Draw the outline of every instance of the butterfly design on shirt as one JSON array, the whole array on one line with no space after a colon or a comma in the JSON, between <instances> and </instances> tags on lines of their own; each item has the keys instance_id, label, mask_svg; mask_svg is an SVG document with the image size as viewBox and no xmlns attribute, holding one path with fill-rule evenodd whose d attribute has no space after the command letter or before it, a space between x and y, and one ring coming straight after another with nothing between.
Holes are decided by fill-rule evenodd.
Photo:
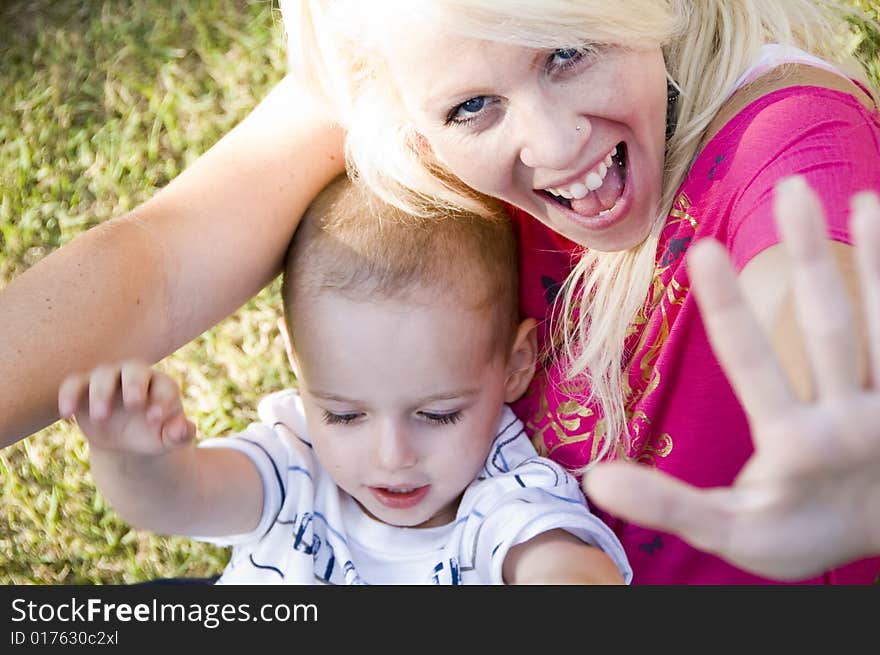
<instances>
[{"instance_id":1,"label":"butterfly design on shirt","mask_svg":"<svg viewBox=\"0 0 880 655\"><path fill-rule=\"evenodd\" d=\"M547 276L543 275L541 277L541 282L544 289L545 299L548 305L553 305L562 285L563 284Z\"/></svg>"},{"instance_id":2,"label":"butterfly design on shirt","mask_svg":"<svg viewBox=\"0 0 880 655\"><path fill-rule=\"evenodd\" d=\"M691 240L691 237L684 237L682 238L672 238L662 259L661 266L666 266L676 261L686 249Z\"/></svg>"},{"instance_id":3,"label":"butterfly design on shirt","mask_svg":"<svg viewBox=\"0 0 880 655\"><path fill-rule=\"evenodd\" d=\"M662 539L659 535L655 535L653 540L647 543L643 543L639 545L639 549L645 552L650 555L653 555L656 550L662 549L663 545Z\"/></svg>"},{"instance_id":4,"label":"butterfly design on shirt","mask_svg":"<svg viewBox=\"0 0 880 655\"><path fill-rule=\"evenodd\" d=\"M712 167L711 167L708 175L710 180L715 180L715 175L716 169L720 163L724 160L726 155L723 154L716 156L715 161Z\"/></svg>"}]
</instances>

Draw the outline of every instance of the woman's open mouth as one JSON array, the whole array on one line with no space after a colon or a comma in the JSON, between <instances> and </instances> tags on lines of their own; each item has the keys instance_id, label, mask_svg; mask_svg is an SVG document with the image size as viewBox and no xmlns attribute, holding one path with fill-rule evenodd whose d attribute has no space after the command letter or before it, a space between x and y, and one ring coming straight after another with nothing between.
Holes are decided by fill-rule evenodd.
<instances>
[{"instance_id":1,"label":"woman's open mouth","mask_svg":"<svg viewBox=\"0 0 880 655\"><path fill-rule=\"evenodd\" d=\"M610 219L614 209L623 196L627 177L627 156L626 143L620 142L608 153L603 160L585 174L582 179L560 188L542 188L541 193L556 203L586 219Z\"/></svg>"}]
</instances>

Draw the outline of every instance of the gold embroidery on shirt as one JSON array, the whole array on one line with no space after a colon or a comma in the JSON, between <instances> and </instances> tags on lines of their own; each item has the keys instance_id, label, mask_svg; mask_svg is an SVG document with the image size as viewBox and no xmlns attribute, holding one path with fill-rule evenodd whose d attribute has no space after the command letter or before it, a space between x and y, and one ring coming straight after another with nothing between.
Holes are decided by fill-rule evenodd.
<instances>
[{"instance_id":1,"label":"gold embroidery on shirt","mask_svg":"<svg viewBox=\"0 0 880 655\"><path fill-rule=\"evenodd\" d=\"M673 277L667 285L663 285L663 276L674 262L664 266L659 263L655 267L651 289L647 301L640 312L639 325L647 324L652 316L659 310L661 318L660 323L652 344L648 345L649 332L646 327L634 352L644 353L639 362L640 377L645 386L641 393L636 393L625 378L625 405L631 413L637 404L648 399L660 385L661 377L656 364L671 331L671 327L668 310L672 307L683 305L689 289ZM630 455L640 462L656 466L657 457L667 457L672 451L674 441L667 432L652 439L645 433L649 431L651 420L640 410L631 414L630 421L632 445ZM669 226L685 221L695 230L699 224L689 212L692 203L686 193L681 193L676 199L670 212Z\"/></svg>"},{"instance_id":2,"label":"gold embroidery on shirt","mask_svg":"<svg viewBox=\"0 0 880 655\"><path fill-rule=\"evenodd\" d=\"M543 429L552 428L557 442L549 451L551 453L559 447L585 441L592 438L594 434L598 437L600 430L600 422L604 425L604 421L600 420L595 423L592 430L581 430L583 420L593 416L594 412L591 408L582 406L578 401L570 400L559 405L553 420Z\"/></svg>"},{"instance_id":3,"label":"gold embroidery on shirt","mask_svg":"<svg viewBox=\"0 0 880 655\"><path fill-rule=\"evenodd\" d=\"M671 435L664 433L654 440L653 443L647 443L637 457L635 461L656 467L657 462L656 457L667 457L673 451L673 443Z\"/></svg>"},{"instance_id":4,"label":"gold embroidery on shirt","mask_svg":"<svg viewBox=\"0 0 880 655\"><path fill-rule=\"evenodd\" d=\"M689 289L673 277L666 286L663 282L663 276L676 261L662 266L658 259L645 303L627 330L627 337L644 328L634 353L643 353L638 364L640 377L644 387L640 392L630 387L628 374L623 377L624 400L632 436L630 452L617 454L656 467L657 459L666 457L673 451L673 437L667 433L650 438L650 419L640 410L635 410L636 405L650 397L660 385L661 377L656 365L671 330L668 309L683 304ZM544 379L535 390L539 398L537 410L527 426L532 434L532 441L541 456L549 456L560 447L582 442L592 439L590 461L594 460L607 436L607 424L604 417L597 418L590 429L580 432L585 420L594 418L594 411L575 400L566 401L558 405L555 412L550 409L547 397L547 383ZM695 230L699 222L690 214L691 202L686 193L681 193L676 199L670 212L667 227L685 221ZM573 398L583 397L587 383L582 377L576 380L568 380L559 385L559 391ZM660 324L650 344L647 324L660 311Z\"/></svg>"},{"instance_id":5,"label":"gold embroidery on shirt","mask_svg":"<svg viewBox=\"0 0 880 655\"><path fill-rule=\"evenodd\" d=\"M618 457L645 464L656 466L656 456L665 457L672 451L673 445L671 436L667 433L660 436L659 441L662 445L658 446L649 442L651 438L650 428L651 422L643 410L638 410L633 413L630 424L631 447L629 452L622 452L623 445L621 444Z\"/></svg>"},{"instance_id":6,"label":"gold embroidery on shirt","mask_svg":"<svg viewBox=\"0 0 880 655\"><path fill-rule=\"evenodd\" d=\"M684 220L688 221L695 232L698 227L698 223L694 217L690 215L689 210L692 204L691 200L686 193L682 192L676 198L670 211L669 216L678 220L669 220L666 225L673 225Z\"/></svg>"}]
</instances>

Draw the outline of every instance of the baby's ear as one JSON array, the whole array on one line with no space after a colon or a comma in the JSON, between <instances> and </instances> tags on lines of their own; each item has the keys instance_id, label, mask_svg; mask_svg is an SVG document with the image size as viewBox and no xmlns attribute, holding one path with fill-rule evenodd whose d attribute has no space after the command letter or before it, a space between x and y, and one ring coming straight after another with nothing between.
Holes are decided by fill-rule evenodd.
<instances>
[{"instance_id":1,"label":"baby's ear","mask_svg":"<svg viewBox=\"0 0 880 655\"><path fill-rule=\"evenodd\" d=\"M279 317L276 323L282 338L289 363L298 381L300 378L299 369L286 321L284 317Z\"/></svg>"},{"instance_id":2,"label":"baby's ear","mask_svg":"<svg viewBox=\"0 0 880 655\"><path fill-rule=\"evenodd\" d=\"M526 390L534 374L537 357L537 344L536 327L537 323L535 319L529 318L521 322L517 330L512 346L507 368L507 376L505 384L505 402L510 403L519 399Z\"/></svg>"}]
</instances>

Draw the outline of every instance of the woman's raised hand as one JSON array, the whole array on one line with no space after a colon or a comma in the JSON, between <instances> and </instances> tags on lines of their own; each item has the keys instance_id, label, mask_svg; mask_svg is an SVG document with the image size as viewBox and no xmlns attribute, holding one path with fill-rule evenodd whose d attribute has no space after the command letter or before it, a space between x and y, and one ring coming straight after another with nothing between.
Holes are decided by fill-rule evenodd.
<instances>
[{"instance_id":1,"label":"woman's raised hand","mask_svg":"<svg viewBox=\"0 0 880 655\"><path fill-rule=\"evenodd\" d=\"M771 348L767 335L744 298L724 247L708 239L693 244L688 258L689 273L713 349L748 415L755 451L731 487L699 489L650 468L622 461L598 465L585 479L585 487L592 500L607 510L640 525L674 533L696 547L715 554L744 569L775 579L802 579L862 557L880 553L880 200L870 192L853 198L851 221L861 294L860 313L867 331L861 334L827 238L820 202L801 178L791 178L777 187L776 220L791 262L798 322L813 375L812 398L804 402L794 391ZM867 339L868 363L859 370L858 340Z\"/></svg>"}]
</instances>

